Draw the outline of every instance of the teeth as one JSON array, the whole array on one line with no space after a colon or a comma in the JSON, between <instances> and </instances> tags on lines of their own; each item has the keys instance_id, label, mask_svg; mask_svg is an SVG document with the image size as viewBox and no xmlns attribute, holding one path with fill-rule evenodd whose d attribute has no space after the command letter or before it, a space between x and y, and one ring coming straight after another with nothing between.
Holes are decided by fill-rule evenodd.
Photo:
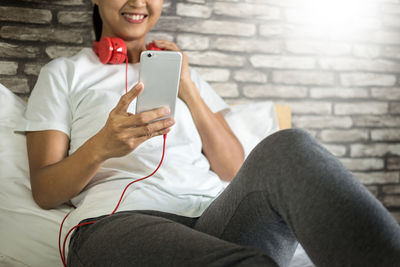
<instances>
[{"instance_id":1,"label":"teeth","mask_svg":"<svg viewBox=\"0 0 400 267\"><path fill-rule=\"evenodd\" d=\"M124 14L124 16L125 16L132 20L138 20L136 21L144 19L144 15L136 15Z\"/></svg>"}]
</instances>

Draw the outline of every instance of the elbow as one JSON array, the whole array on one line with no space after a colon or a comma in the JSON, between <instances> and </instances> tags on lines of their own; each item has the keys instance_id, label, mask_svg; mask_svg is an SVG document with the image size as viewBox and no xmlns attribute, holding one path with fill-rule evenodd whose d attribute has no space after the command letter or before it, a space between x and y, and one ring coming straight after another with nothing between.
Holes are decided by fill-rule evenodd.
<instances>
[{"instance_id":1,"label":"elbow","mask_svg":"<svg viewBox=\"0 0 400 267\"><path fill-rule=\"evenodd\" d=\"M33 199L38 206L42 209L47 210L51 210L49 209L55 208L51 205L50 205L49 201L46 200L44 196L43 198L43 194L35 193L35 192L33 189L32 192Z\"/></svg>"},{"instance_id":2,"label":"elbow","mask_svg":"<svg viewBox=\"0 0 400 267\"><path fill-rule=\"evenodd\" d=\"M50 194L46 193L47 192L38 186L31 183L32 195L34 201L41 209L48 210L55 208L58 205L56 204L55 204L53 199L51 198Z\"/></svg>"}]
</instances>

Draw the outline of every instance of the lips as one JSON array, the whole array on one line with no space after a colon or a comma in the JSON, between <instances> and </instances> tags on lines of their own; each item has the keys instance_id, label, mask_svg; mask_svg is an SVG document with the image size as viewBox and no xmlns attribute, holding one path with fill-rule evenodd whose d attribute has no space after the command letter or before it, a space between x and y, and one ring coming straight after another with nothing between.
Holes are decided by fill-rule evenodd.
<instances>
[{"instance_id":1,"label":"lips","mask_svg":"<svg viewBox=\"0 0 400 267\"><path fill-rule=\"evenodd\" d=\"M122 15L128 22L133 23L140 23L144 21L144 19L149 15L144 14L134 13L122 13Z\"/></svg>"}]
</instances>

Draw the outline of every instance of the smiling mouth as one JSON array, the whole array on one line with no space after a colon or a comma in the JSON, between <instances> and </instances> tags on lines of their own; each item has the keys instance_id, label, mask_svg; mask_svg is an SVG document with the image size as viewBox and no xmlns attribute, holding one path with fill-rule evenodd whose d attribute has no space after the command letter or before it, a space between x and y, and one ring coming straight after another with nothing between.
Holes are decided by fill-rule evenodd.
<instances>
[{"instance_id":1,"label":"smiling mouth","mask_svg":"<svg viewBox=\"0 0 400 267\"><path fill-rule=\"evenodd\" d=\"M122 17L123 16L130 21L135 22L140 22L144 20L148 15L141 14L127 13L122 13Z\"/></svg>"}]
</instances>

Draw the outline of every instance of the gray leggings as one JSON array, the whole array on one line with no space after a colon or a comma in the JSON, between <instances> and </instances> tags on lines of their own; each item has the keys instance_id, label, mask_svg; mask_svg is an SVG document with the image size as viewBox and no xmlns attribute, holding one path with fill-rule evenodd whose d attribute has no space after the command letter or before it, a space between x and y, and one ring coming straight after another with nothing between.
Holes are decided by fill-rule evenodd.
<instances>
[{"instance_id":1,"label":"gray leggings","mask_svg":"<svg viewBox=\"0 0 400 267\"><path fill-rule=\"evenodd\" d=\"M68 266L267 266L288 266L299 240L315 266L400 266L400 227L383 206L343 166L340 162L305 132L293 129L278 132L263 140L251 153L235 178L222 194L215 200L199 218L191 218L155 211L130 211L117 213L112 216L100 216L100 221L95 224L81 227L75 231L71 239L68 257Z\"/></svg>"}]
</instances>

